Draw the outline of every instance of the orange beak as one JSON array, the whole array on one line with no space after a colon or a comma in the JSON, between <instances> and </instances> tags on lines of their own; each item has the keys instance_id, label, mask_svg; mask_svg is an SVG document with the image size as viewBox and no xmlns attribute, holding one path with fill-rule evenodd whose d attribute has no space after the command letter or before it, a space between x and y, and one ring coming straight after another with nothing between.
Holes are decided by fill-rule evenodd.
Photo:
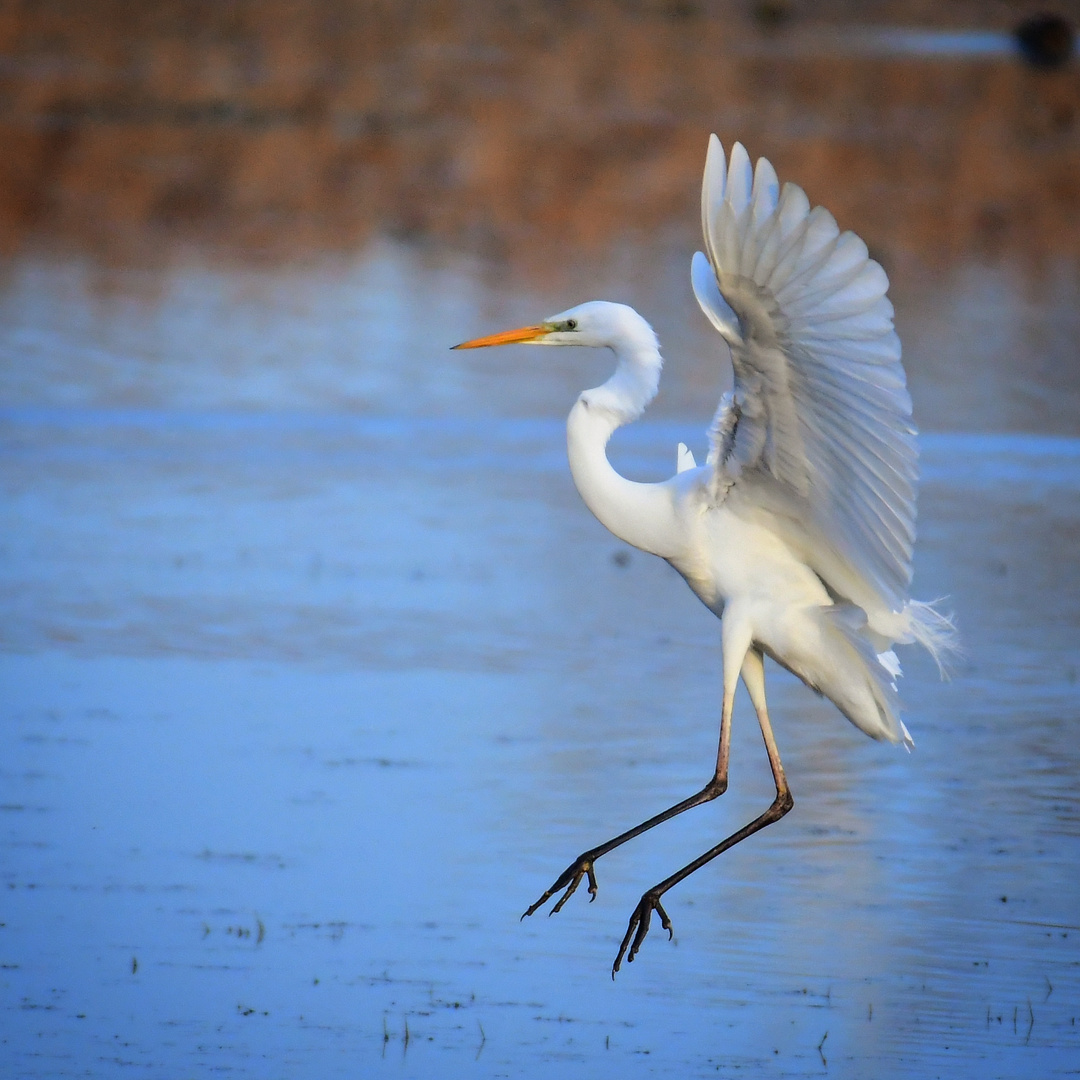
<instances>
[{"instance_id":1,"label":"orange beak","mask_svg":"<svg viewBox=\"0 0 1080 1080\"><path fill-rule=\"evenodd\" d=\"M500 332L487 336L467 341L452 347L454 349L467 349L521 343L537 343L552 331L552 327L544 325L534 325Z\"/></svg>"}]
</instances>

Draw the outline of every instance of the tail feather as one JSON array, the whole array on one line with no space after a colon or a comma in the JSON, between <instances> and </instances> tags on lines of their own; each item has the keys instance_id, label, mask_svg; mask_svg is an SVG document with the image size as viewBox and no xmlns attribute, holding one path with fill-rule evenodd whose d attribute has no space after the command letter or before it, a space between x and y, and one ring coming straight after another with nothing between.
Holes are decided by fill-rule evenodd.
<instances>
[{"instance_id":1,"label":"tail feather","mask_svg":"<svg viewBox=\"0 0 1080 1080\"><path fill-rule=\"evenodd\" d=\"M878 654L871 636L866 633L867 621L864 610L852 604L839 604L821 609L827 624L839 632L854 654L852 667L847 668L845 685L825 689L831 699L851 722L872 737L903 744L909 749L914 745L909 733L899 717L900 701L895 679L900 671L894 654Z\"/></svg>"},{"instance_id":2,"label":"tail feather","mask_svg":"<svg viewBox=\"0 0 1080 1080\"><path fill-rule=\"evenodd\" d=\"M926 647L945 678L949 665L961 655L957 632L952 615L939 610L940 600L931 603L912 601L901 612L895 613L896 625L871 630L864 609L852 603L840 602L820 609L827 632L832 632L836 646L841 639L845 646L833 651L834 665L830 677L815 684L831 699L848 719L871 737L901 744L910 750L914 745L911 735L899 716L901 705L896 682L901 673L897 657L890 647L893 640L902 644L917 643Z\"/></svg>"},{"instance_id":3,"label":"tail feather","mask_svg":"<svg viewBox=\"0 0 1080 1080\"><path fill-rule=\"evenodd\" d=\"M929 652L943 678L947 678L951 670L963 655L953 613L940 611L939 607L944 597L931 602L910 601L906 609L910 619L910 631L915 641Z\"/></svg>"}]
</instances>

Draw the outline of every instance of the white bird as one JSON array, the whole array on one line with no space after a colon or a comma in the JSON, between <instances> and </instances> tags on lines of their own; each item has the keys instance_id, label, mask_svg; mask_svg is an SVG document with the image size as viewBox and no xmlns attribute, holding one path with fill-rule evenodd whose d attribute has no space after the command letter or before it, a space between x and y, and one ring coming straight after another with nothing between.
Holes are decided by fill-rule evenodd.
<instances>
[{"instance_id":1,"label":"white bird","mask_svg":"<svg viewBox=\"0 0 1080 1080\"><path fill-rule=\"evenodd\" d=\"M715 134L709 144L701 195L706 254L694 254L691 276L697 302L730 349L735 387L723 396L709 431L710 452L702 467L680 443L676 476L662 483L637 483L620 476L607 460L606 445L617 428L638 418L657 392L663 359L651 326L629 306L599 301L582 304L533 325L465 342L455 348L519 344L604 346L614 353L617 367L607 383L581 393L567 419L568 458L574 482L587 507L616 537L668 561L722 623L723 699L715 774L691 797L579 856L525 914L531 915L560 889L566 889L551 912L559 911L587 874L593 899L597 890L594 865L602 855L658 824L722 794L727 788L732 707L740 673L757 714L775 782L776 798L760 816L643 894L630 920L611 973L638 953L655 910L671 937L672 925L660 901L668 890L730 847L782 817L794 806L766 708L763 656L767 654L833 703L854 725L875 739L913 745L899 714L895 644L922 643L940 665L956 643L953 623L933 605L909 599L916 511L917 445L886 275L863 243L791 183L780 190L774 168L763 158L754 169L743 145L735 143L729 163Z\"/></svg>"}]
</instances>

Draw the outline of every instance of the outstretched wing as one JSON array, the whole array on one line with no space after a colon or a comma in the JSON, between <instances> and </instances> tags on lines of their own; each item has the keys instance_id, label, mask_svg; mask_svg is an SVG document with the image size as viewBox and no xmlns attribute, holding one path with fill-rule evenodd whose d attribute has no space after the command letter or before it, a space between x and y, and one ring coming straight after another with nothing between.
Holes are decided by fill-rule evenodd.
<instances>
[{"instance_id":1,"label":"outstretched wing","mask_svg":"<svg viewBox=\"0 0 1080 1080\"><path fill-rule=\"evenodd\" d=\"M840 233L833 216L821 207L811 209L804 191L790 183L780 191L774 168L762 158L754 171L745 149L736 142L728 165L715 134L710 141L701 198L706 252L695 254L691 277L699 304L732 349L735 389L721 404L711 432L716 488L724 490L755 474L765 473L792 495L809 531L825 536L892 610L900 611L907 600L915 529L916 436L884 270L870 258L865 244L851 232Z\"/></svg>"}]
</instances>

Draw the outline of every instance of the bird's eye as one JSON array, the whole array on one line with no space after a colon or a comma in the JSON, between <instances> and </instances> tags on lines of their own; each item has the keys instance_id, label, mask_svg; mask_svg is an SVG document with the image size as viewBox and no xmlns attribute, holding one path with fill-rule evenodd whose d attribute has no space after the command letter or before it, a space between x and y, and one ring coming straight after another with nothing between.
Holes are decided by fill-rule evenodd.
<instances>
[{"instance_id":1,"label":"bird's eye","mask_svg":"<svg viewBox=\"0 0 1080 1080\"><path fill-rule=\"evenodd\" d=\"M567 330L575 330L578 324L576 319L569 319L564 324Z\"/></svg>"}]
</instances>

